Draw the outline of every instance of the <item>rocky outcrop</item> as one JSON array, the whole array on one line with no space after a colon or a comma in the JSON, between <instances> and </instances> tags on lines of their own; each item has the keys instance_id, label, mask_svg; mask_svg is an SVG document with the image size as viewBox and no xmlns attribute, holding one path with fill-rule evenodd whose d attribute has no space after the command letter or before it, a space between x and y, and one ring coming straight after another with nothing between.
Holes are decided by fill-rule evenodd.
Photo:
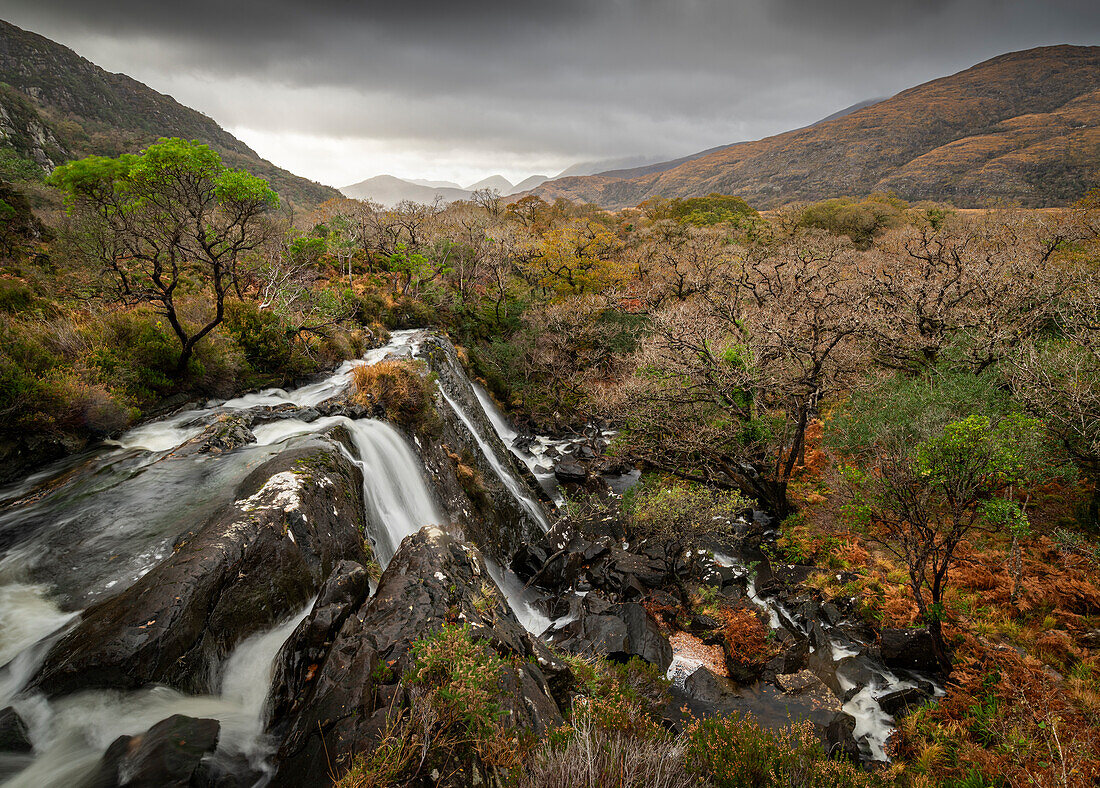
<instances>
[{"instance_id":1,"label":"rocky outcrop","mask_svg":"<svg viewBox=\"0 0 1100 788\"><path fill-rule=\"evenodd\" d=\"M524 631L490 577L477 550L437 527L429 526L405 539L383 574L375 594L355 614L347 616L323 662L315 670L303 672L292 668L297 656L289 643L281 659L292 667L279 667L273 698L290 699L291 718L276 722L276 730L283 733L277 756L277 772L272 785L293 786L331 785L329 774L346 770L355 754L372 750L391 715L408 706L409 696L402 679L410 665L412 643L453 621L468 624L473 637L486 640L509 666L501 678L499 701L510 725L540 734L562 723L547 678L566 670L539 641Z\"/></svg>"},{"instance_id":2,"label":"rocky outcrop","mask_svg":"<svg viewBox=\"0 0 1100 788\"><path fill-rule=\"evenodd\" d=\"M155 725L144 733L136 736L121 736L112 743L101 760L97 772L80 788L187 788L192 785L204 755L216 749L221 725L214 719L197 719L181 715L173 715Z\"/></svg>"},{"instance_id":3,"label":"rocky outcrop","mask_svg":"<svg viewBox=\"0 0 1100 788\"><path fill-rule=\"evenodd\" d=\"M254 470L237 488L235 502L202 526L180 536L171 556L122 593L86 609L78 626L62 638L50 651L34 684L50 696L90 687L135 688L158 682L191 692L211 692L217 666L246 636L269 627L306 603L341 559L363 560L362 475L336 445L335 440L348 437L337 429L332 437L319 437L273 458Z\"/></svg>"},{"instance_id":4,"label":"rocky outcrop","mask_svg":"<svg viewBox=\"0 0 1100 788\"><path fill-rule=\"evenodd\" d=\"M653 618L644 607L636 603L609 604L595 593L584 597L582 616L553 633L553 642L566 652L579 655L597 655L621 662L638 657L666 671L671 663L673 653L669 641Z\"/></svg>"},{"instance_id":5,"label":"rocky outcrop","mask_svg":"<svg viewBox=\"0 0 1100 788\"><path fill-rule=\"evenodd\" d=\"M418 355L435 375L441 392L436 397L436 408L441 420L440 435L417 435L415 443L439 497L454 523L460 524L468 538L487 554L503 564L522 544L540 539L544 529L530 508L542 509L545 495L528 469L503 444L480 405L452 344L444 337L428 336L421 343ZM495 457L498 466L515 479L520 494L529 500L525 506L501 479L465 419Z\"/></svg>"}]
</instances>

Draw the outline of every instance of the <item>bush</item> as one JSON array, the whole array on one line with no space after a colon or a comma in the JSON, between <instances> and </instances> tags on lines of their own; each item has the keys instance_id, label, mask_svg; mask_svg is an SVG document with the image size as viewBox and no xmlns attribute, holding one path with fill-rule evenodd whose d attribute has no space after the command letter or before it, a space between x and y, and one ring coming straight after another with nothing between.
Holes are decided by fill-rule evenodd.
<instances>
[{"instance_id":1,"label":"bush","mask_svg":"<svg viewBox=\"0 0 1100 788\"><path fill-rule=\"evenodd\" d=\"M764 728L748 716L731 715L698 722L687 731L688 742L686 752L688 767L692 772L710 780L716 788L785 788L799 786L818 788L873 788L890 785L893 781L887 776L863 772L847 762L829 759L810 722L799 722L776 731Z\"/></svg>"},{"instance_id":2,"label":"bush","mask_svg":"<svg viewBox=\"0 0 1100 788\"><path fill-rule=\"evenodd\" d=\"M372 365L356 367L353 374L357 392L356 398L359 403L380 406L388 419L407 428L434 435L439 427L439 418L433 405L430 376L421 373L422 362L406 361L383 361Z\"/></svg>"},{"instance_id":3,"label":"bush","mask_svg":"<svg viewBox=\"0 0 1100 788\"><path fill-rule=\"evenodd\" d=\"M879 194L875 194L858 202L850 198L834 198L810 205L803 209L798 221L800 226L823 229L835 235L847 235L857 247L865 249L871 246L875 238L889 228L901 225L904 221L908 204L896 197Z\"/></svg>"},{"instance_id":4,"label":"bush","mask_svg":"<svg viewBox=\"0 0 1100 788\"><path fill-rule=\"evenodd\" d=\"M251 368L259 372L273 373L282 371L291 361L292 349L285 325L278 315L271 311L260 310L258 304L252 301L234 301L226 304L224 327L235 338Z\"/></svg>"},{"instance_id":5,"label":"bush","mask_svg":"<svg viewBox=\"0 0 1100 788\"><path fill-rule=\"evenodd\" d=\"M501 776L515 778L526 748L518 732L501 724L505 714L499 702L505 662L493 652L487 641L472 639L469 626L449 624L411 644L411 664L403 679L410 701L408 708L392 711L378 747L371 753L358 756L346 775L337 782L337 788L382 788L386 786L418 784L417 778L444 763L452 770L483 766Z\"/></svg>"}]
</instances>

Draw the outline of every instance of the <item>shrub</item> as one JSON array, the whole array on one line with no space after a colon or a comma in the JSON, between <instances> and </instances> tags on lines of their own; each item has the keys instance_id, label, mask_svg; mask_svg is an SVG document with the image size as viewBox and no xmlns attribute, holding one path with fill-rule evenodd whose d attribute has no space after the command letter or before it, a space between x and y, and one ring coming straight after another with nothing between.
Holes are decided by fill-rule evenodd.
<instances>
[{"instance_id":1,"label":"shrub","mask_svg":"<svg viewBox=\"0 0 1100 788\"><path fill-rule=\"evenodd\" d=\"M505 713L500 705L502 673L507 666L486 641L472 639L469 626L449 624L411 644L411 664L403 679L409 701L407 708L393 709L376 750L357 757L348 772L337 783L338 788L381 788L385 786L417 784L418 777L442 766L454 773L483 766L502 777L515 778L527 748L519 732L501 723Z\"/></svg>"},{"instance_id":2,"label":"shrub","mask_svg":"<svg viewBox=\"0 0 1100 788\"><path fill-rule=\"evenodd\" d=\"M691 772L710 780L716 788L783 788L798 786L821 788L872 788L892 784L889 776L864 773L847 762L829 759L810 722L800 722L775 731L764 728L748 716L730 715L697 722L687 732L686 758Z\"/></svg>"},{"instance_id":3,"label":"shrub","mask_svg":"<svg viewBox=\"0 0 1100 788\"><path fill-rule=\"evenodd\" d=\"M356 367L353 374L359 403L380 406L388 419L407 428L433 434L437 431L439 418L434 408L431 393L431 379L421 372L422 362L404 361L383 361L372 365Z\"/></svg>"},{"instance_id":4,"label":"shrub","mask_svg":"<svg viewBox=\"0 0 1100 788\"><path fill-rule=\"evenodd\" d=\"M277 314L269 310L261 310L254 301L234 301L226 304L224 325L227 331L234 336L244 355L245 359L254 370L267 373L281 372L291 360L292 347L287 335L286 326Z\"/></svg>"}]
</instances>

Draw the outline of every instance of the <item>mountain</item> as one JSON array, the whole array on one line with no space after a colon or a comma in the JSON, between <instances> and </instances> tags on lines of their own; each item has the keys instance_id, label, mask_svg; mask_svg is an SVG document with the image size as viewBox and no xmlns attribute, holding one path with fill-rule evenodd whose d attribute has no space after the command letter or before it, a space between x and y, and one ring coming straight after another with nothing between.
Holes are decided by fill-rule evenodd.
<instances>
[{"instance_id":1,"label":"mountain","mask_svg":"<svg viewBox=\"0 0 1100 788\"><path fill-rule=\"evenodd\" d=\"M465 188L471 192L481 189L495 189L503 195L510 193L513 189L513 184L501 175L493 175L479 181Z\"/></svg>"},{"instance_id":2,"label":"mountain","mask_svg":"<svg viewBox=\"0 0 1100 788\"><path fill-rule=\"evenodd\" d=\"M888 97L881 97L864 100L829 115L822 119L804 128L809 128L815 126L837 119L847 116L859 110L873 105L885 100Z\"/></svg>"},{"instance_id":3,"label":"mountain","mask_svg":"<svg viewBox=\"0 0 1100 788\"><path fill-rule=\"evenodd\" d=\"M437 196L447 202L470 199L471 192L460 188L435 188L408 181L389 175L379 175L339 189L345 196L356 199L372 200L385 206L393 206L402 201L407 200L420 203L433 203Z\"/></svg>"},{"instance_id":4,"label":"mountain","mask_svg":"<svg viewBox=\"0 0 1100 788\"><path fill-rule=\"evenodd\" d=\"M449 181L438 181L419 179L403 179L410 183L431 188L443 188L462 189L462 187L457 183Z\"/></svg>"},{"instance_id":5,"label":"mountain","mask_svg":"<svg viewBox=\"0 0 1100 788\"><path fill-rule=\"evenodd\" d=\"M636 155L624 157L582 162L572 165L551 178L555 180L568 177L599 174L614 170L634 168L662 162L664 158L660 156L649 156Z\"/></svg>"},{"instance_id":6,"label":"mountain","mask_svg":"<svg viewBox=\"0 0 1100 788\"><path fill-rule=\"evenodd\" d=\"M333 188L299 177L260 158L255 151L220 127L214 120L127 76L108 72L58 43L0 20L0 84L0 139L19 155L49 169L67 160L93 154L115 156L125 152L136 152L164 135L198 140L218 151L229 166L244 169L268 180L281 196L306 209L340 194Z\"/></svg>"},{"instance_id":7,"label":"mountain","mask_svg":"<svg viewBox=\"0 0 1100 788\"><path fill-rule=\"evenodd\" d=\"M548 199L563 197L620 209L654 196L687 197L717 192L741 196L757 207L768 208L797 201L891 190L906 199L951 201L960 206L982 206L998 200L1014 201L1029 207L1067 204L1100 184L1100 48L1062 45L1009 53L818 124L756 141L733 144L658 172L565 177L542 184L532 192Z\"/></svg>"},{"instance_id":8,"label":"mountain","mask_svg":"<svg viewBox=\"0 0 1100 788\"><path fill-rule=\"evenodd\" d=\"M508 195L521 193L535 188L548 180L549 176L539 175L532 175L518 183L509 190Z\"/></svg>"}]
</instances>

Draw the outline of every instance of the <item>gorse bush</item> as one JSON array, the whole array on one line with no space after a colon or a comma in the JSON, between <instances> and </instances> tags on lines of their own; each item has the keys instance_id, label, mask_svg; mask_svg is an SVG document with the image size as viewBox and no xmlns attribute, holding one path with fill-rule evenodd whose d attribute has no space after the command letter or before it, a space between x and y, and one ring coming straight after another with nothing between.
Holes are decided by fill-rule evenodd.
<instances>
[{"instance_id":1,"label":"gorse bush","mask_svg":"<svg viewBox=\"0 0 1100 788\"><path fill-rule=\"evenodd\" d=\"M408 704L392 709L378 745L372 752L361 754L337 784L338 788L372 788L417 784L431 773L433 782L446 782L462 775L469 780L474 773L493 773L499 781L512 782L516 777L529 746L519 732L505 724L506 714L502 706L502 674L508 667L486 641L473 638L468 625L449 625L412 643L410 665L403 679Z\"/></svg>"}]
</instances>

